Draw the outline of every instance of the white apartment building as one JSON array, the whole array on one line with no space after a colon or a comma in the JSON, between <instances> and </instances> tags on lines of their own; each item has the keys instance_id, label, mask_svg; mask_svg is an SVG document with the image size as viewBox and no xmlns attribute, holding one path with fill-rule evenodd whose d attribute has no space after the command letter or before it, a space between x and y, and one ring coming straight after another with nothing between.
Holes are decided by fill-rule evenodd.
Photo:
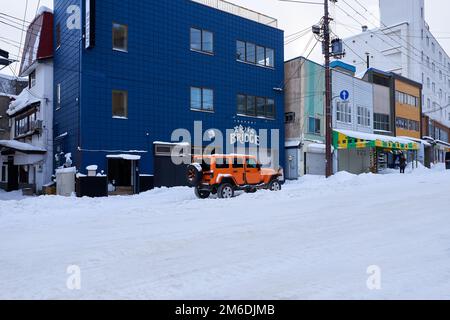
<instances>
[{"instance_id":1,"label":"white apartment building","mask_svg":"<svg viewBox=\"0 0 450 320\"><path fill-rule=\"evenodd\" d=\"M424 0L379 0L380 14L380 27L373 29L363 27L363 31L358 35L344 39L346 54L344 61L357 67L357 74L363 74L367 68L365 59L368 55L370 59L370 66L384 71L397 73L407 78L423 84L423 114L424 114L450 128L450 58L431 32L429 26L424 18L425 9Z\"/></svg>"},{"instance_id":2,"label":"white apartment building","mask_svg":"<svg viewBox=\"0 0 450 320\"><path fill-rule=\"evenodd\" d=\"M9 139L0 140L0 159L3 187L9 191L21 189L28 189L34 192L39 193L45 185L51 182L53 171L53 110L54 106L53 73L53 15L49 9L44 8L40 10L38 14L28 28L20 70L20 77L28 77L28 86L18 95L13 98L6 113L9 119L9 128L10 134ZM57 87L56 100L57 105L60 97Z\"/></svg>"}]
</instances>

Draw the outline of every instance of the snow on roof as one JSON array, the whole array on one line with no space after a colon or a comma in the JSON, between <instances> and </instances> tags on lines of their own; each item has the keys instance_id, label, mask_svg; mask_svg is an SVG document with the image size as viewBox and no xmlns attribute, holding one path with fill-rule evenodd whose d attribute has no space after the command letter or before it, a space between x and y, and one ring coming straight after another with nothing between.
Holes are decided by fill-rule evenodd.
<instances>
[{"instance_id":1,"label":"snow on roof","mask_svg":"<svg viewBox=\"0 0 450 320\"><path fill-rule=\"evenodd\" d=\"M89 165L91 166L87 166L86 169L88 171L97 171L98 167L97 165Z\"/></svg>"},{"instance_id":2,"label":"snow on roof","mask_svg":"<svg viewBox=\"0 0 450 320\"><path fill-rule=\"evenodd\" d=\"M415 142L420 143L426 146L431 146L431 143L428 141L421 139L415 138L404 136L400 136L398 137L414 141Z\"/></svg>"},{"instance_id":3,"label":"snow on roof","mask_svg":"<svg viewBox=\"0 0 450 320\"><path fill-rule=\"evenodd\" d=\"M51 13L53 13L53 10L45 6L40 6L40 7L37 12L36 16L40 16L42 14L46 12Z\"/></svg>"},{"instance_id":4,"label":"snow on roof","mask_svg":"<svg viewBox=\"0 0 450 320\"><path fill-rule=\"evenodd\" d=\"M17 99L17 96L15 95L7 94L9 93L0 92L0 96L5 97L14 98L12 99Z\"/></svg>"},{"instance_id":5,"label":"snow on roof","mask_svg":"<svg viewBox=\"0 0 450 320\"><path fill-rule=\"evenodd\" d=\"M121 159L134 161L136 160L140 160L141 158L142 157L138 155L124 154L119 154L115 155L107 155L106 157L109 159Z\"/></svg>"},{"instance_id":6,"label":"snow on roof","mask_svg":"<svg viewBox=\"0 0 450 320\"><path fill-rule=\"evenodd\" d=\"M285 147L288 148L296 148L300 147L301 143L301 141L299 140L290 140L285 142Z\"/></svg>"},{"instance_id":7,"label":"snow on roof","mask_svg":"<svg viewBox=\"0 0 450 320\"><path fill-rule=\"evenodd\" d=\"M7 111L7 115L11 116L31 105L31 104L40 102L41 100L32 95L27 88L25 88L16 99L10 103L9 108Z\"/></svg>"},{"instance_id":8,"label":"snow on roof","mask_svg":"<svg viewBox=\"0 0 450 320\"><path fill-rule=\"evenodd\" d=\"M32 145L14 140L0 140L0 146L26 152L40 152L45 153L46 151L45 149L39 148Z\"/></svg>"},{"instance_id":9,"label":"snow on roof","mask_svg":"<svg viewBox=\"0 0 450 320\"><path fill-rule=\"evenodd\" d=\"M28 79L24 77L18 77L5 74L0 73L0 78L3 78L4 79L13 81L14 80L26 82L28 81Z\"/></svg>"},{"instance_id":10,"label":"snow on roof","mask_svg":"<svg viewBox=\"0 0 450 320\"><path fill-rule=\"evenodd\" d=\"M307 152L310 153L325 153L326 151L326 145L322 143L310 143L312 144L308 144L307 148ZM332 145L332 147L332 152L334 149Z\"/></svg>"},{"instance_id":11,"label":"snow on roof","mask_svg":"<svg viewBox=\"0 0 450 320\"><path fill-rule=\"evenodd\" d=\"M398 137L388 136L383 135L366 133L348 130L339 129L335 129L333 130L341 133L349 137L365 140L372 141L379 140L385 142L391 142L405 144L409 144L413 142L410 140Z\"/></svg>"},{"instance_id":12,"label":"snow on roof","mask_svg":"<svg viewBox=\"0 0 450 320\"><path fill-rule=\"evenodd\" d=\"M182 146L180 145L190 146L190 144L186 142L168 142L158 141L154 141L153 144L155 145L159 145L176 146Z\"/></svg>"},{"instance_id":13,"label":"snow on roof","mask_svg":"<svg viewBox=\"0 0 450 320\"><path fill-rule=\"evenodd\" d=\"M65 173L76 173L76 167L67 167L69 168L64 168L56 169L56 173L58 174Z\"/></svg>"}]
</instances>

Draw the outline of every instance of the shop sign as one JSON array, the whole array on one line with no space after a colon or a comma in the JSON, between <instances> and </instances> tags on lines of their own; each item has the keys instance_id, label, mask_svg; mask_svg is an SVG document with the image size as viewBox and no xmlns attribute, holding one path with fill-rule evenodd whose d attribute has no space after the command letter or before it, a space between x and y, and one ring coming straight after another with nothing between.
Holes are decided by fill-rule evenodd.
<instances>
[{"instance_id":1,"label":"shop sign","mask_svg":"<svg viewBox=\"0 0 450 320\"><path fill-rule=\"evenodd\" d=\"M255 145L259 145L259 137L256 130L250 127L244 127L241 125L234 127L234 133L233 131L230 135L230 144L234 144L238 142L241 144L245 144L247 143Z\"/></svg>"}]
</instances>

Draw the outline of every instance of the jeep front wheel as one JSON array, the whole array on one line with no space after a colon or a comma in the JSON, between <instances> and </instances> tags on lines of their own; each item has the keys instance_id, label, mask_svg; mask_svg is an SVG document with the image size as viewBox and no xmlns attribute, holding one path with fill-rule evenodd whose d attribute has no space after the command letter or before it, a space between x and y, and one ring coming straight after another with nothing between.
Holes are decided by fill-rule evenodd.
<instances>
[{"instance_id":1,"label":"jeep front wheel","mask_svg":"<svg viewBox=\"0 0 450 320\"><path fill-rule=\"evenodd\" d=\"M281 185L279 181L277 180L272 180L269 184L268 189L271 191L280 191L281 189Z\"/></svg>"},{"instance_id":2,"label":"jeep front wheel","mask_svg":"<svg viewBox=\"0 0 450 320\"><path fill-rule=\"evenodd\" d=\"M217 193L219 198L225 199L226 198L230 198L234 197L234 189L232 185L228 183L226 183L219 186L218 191Z\"/></svg>"},{"instance_id":3,"label":"jeep front wheel","mask_svg":"<svg viewBox=\"0 0 450 320\"><path fill-rule=\"evenodd\" d=\"M194 192L197 197L197 198L201 199L205 199L209 198L210 194L210 192L208 191L199 189L199 187L195 187L195 188Z\"/></svg>"}]
</instances>

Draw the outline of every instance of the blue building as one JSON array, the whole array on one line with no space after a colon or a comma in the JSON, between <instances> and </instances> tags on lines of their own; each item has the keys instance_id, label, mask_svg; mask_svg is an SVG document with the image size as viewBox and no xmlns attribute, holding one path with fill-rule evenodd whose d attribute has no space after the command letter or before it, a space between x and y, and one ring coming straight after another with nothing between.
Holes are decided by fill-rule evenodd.
<instances>
[{"instance_id":1,"label":"blue building","mask_svg":"<svg viewBox=\"0 0 450 320\"><path fill-rule=\"evenodd\" d=\"M277 28L275 19L220 1L213 8L204 0L141 1L137 0L54 0L55 32L54 78L55 92L54 133L56 166L66 161L64 155L71 153L74 164L82 173L87 165L96 165L119 184L137 187L135 171L141 174L170 174L167 165L156 165L158 154L163 155L171 145L163 142L172 142L171 134L175 129L184 128L193 133L195 121L201 121L203 130L213 128L223 131L236 130L236 134L249 132L259 134L268 129L268 152L273 159L279 153L279 166L284 167L284 101L283 94L284 72L283 31ZM279 130L278 143L271 143L273 129ZM160 185L175 184L165 181ZM211 142L202 142L202 148ZM224 154L226 150L214 150Z\"/></svg>"}]
</instances>

